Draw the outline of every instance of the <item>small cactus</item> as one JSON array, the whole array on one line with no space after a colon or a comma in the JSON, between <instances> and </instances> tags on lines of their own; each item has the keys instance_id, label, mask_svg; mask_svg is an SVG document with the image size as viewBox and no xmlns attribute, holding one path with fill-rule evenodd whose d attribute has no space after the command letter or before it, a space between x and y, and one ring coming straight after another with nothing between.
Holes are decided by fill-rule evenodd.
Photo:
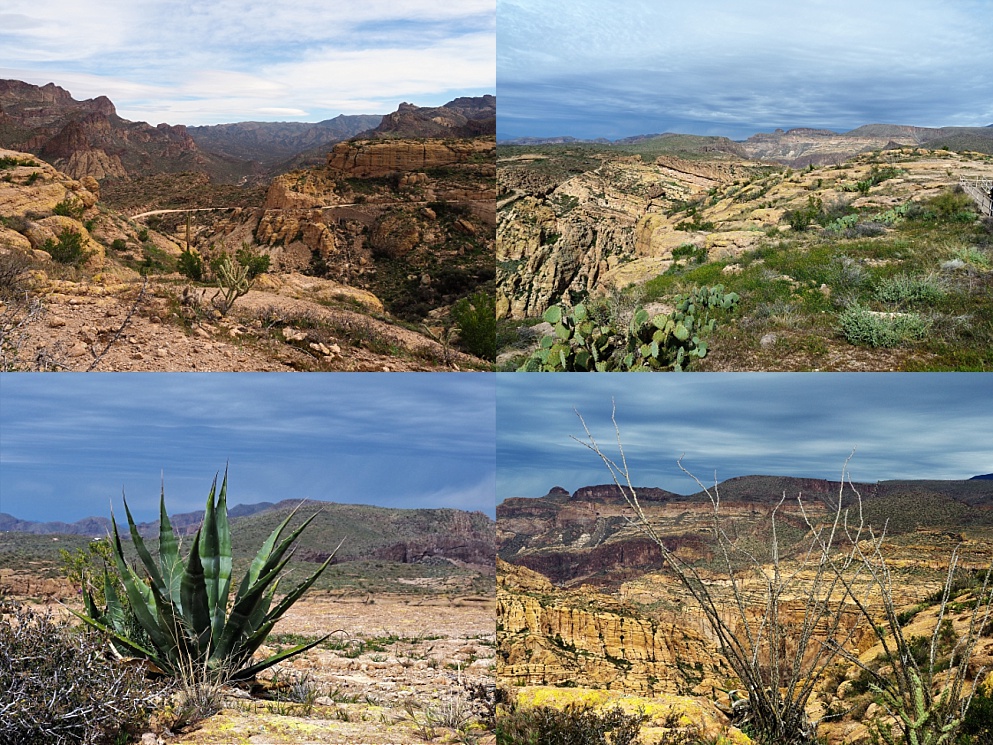
<instances>
[{"instance_id":1,"label":"small cactus","mask_svg":"<svg viewBox=\"0 0 993 745\"><path fill-rule=\"evenodd\" d=\"M710 317L710 310L731 310L740 298L736 293L725 293L722 284L708 288L698 288L686 296L676 297L676 309L671 313L652 316L642 307L636 308L626 329L619 331L608 325L595 322L585 305L577 304L570 312L562 306L551 306L543 315L544 320L553 325L554 335L543 338L538 348L518 371L639 371L682 370L693 361L705 357L708 351L706 342L700 339L699 332L713 330L716 320Z\"/></svg>"}]
</instances>

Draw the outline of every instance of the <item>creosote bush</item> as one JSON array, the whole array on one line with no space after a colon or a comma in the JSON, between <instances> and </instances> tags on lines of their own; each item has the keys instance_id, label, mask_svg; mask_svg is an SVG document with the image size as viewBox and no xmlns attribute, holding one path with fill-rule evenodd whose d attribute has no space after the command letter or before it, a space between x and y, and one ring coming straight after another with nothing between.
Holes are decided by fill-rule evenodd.
<instances>
[{"instance_id":1,"label":"creosote bush","mask_svg":"<svg viewBox=\"0 0 993 745\"><path fill-rule=\"evenodd\" d=\"M12 602L0 603L0 740L6 745L64 744L115 745L138 735L147 725L149 715L160 699L160 692L149 685L135 668L106 659L106 646L99 636L55 619L51 612L41 613Z\"/></svg>"}]
</instances>

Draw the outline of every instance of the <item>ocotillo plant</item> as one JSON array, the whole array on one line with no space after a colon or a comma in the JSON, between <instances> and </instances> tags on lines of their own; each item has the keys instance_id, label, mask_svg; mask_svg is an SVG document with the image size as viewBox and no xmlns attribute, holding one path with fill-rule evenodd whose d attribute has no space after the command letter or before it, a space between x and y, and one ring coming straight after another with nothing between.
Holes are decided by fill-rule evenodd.
<instances>
[{"instance_id":1,"label":"ocotillo plant","mask_svg":"<svg viewBox=\"0 0 993 745\"><path fill-rule=\"evenodd\" d=\"M215 680L245 680L281 661L316 646L328 637L296 646L252 664L252 658L279 619L314 582L333 559L334 553L307 579L273 605L279 575L290 559L289 548L317 513L280 541L295 511L276 528L260 548L240 584L229 612L232 566L231 534L227 514L227 471L215 501L216 476L208 497L205 513L185 563L179 552L179 545L166 512L163 490L160 500L159 554L157 563L146 547L124 500L132 540L144 571L144 578L127 563L117 525L112 514L114 559L127 595L121 599L105 574L106 609L100 610L87 590L84 594L86 614L76 613L84 622L111 635L115 649L149 661L166 674L180 676L192 668L205 671ZM149 641L135 639L129 631L128 616L132 614Z\"/></svg>"}]
</instances>

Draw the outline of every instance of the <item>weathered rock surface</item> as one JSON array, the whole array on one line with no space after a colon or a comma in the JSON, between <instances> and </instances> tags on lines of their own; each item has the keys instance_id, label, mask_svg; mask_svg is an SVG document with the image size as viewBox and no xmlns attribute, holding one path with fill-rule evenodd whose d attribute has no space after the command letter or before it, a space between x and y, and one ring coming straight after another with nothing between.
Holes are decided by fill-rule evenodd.
<instances>
[{"instance_id":1,"label":"weathered rock surface","mask_svg":"<svg viewBox=\"0 0 993 745\"><path fill-rule=\"evenodd\" d=\"M601 594L587 587L568 592L558 591L540 574L499 561L497 600L498 656L498 677L523 685L552 685L571 682L581 687L651 693L658 692L674 694L711 691L714 686L721 687L729 672L712 645L699 633L671 622L641 617L615 598Z\"/></svg>"}]
</instances>

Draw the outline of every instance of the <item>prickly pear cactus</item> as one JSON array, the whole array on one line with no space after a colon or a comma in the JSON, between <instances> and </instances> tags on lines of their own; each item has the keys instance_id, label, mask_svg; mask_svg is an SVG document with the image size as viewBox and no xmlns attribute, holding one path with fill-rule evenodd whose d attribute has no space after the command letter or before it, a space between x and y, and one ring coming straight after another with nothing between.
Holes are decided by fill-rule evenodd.
<instances>
[{"instance_id":1,"label":"prickly pear cactus","mask_svg":"<svg viewBox=\"0 0 993 745\"><path fill-rule=\"evenodd\" d=\"M602 371L642 371L683 370L694 361L706 356L708 348L700 333L713 330L716 322L710 312L731 310L740 298L736 293L725 293L722 285L694 289L689 295L676 297L676 309L671 314L659 314L653 317L642 307L636 308L626 329L619 331L611 325L600 323L593 319L583 304L576 305L571 312L561 306L553 306L546 311L542 318L553 326L554 335L543 338L538 348L518 371Z\"/></svg>"}]
</instances>

